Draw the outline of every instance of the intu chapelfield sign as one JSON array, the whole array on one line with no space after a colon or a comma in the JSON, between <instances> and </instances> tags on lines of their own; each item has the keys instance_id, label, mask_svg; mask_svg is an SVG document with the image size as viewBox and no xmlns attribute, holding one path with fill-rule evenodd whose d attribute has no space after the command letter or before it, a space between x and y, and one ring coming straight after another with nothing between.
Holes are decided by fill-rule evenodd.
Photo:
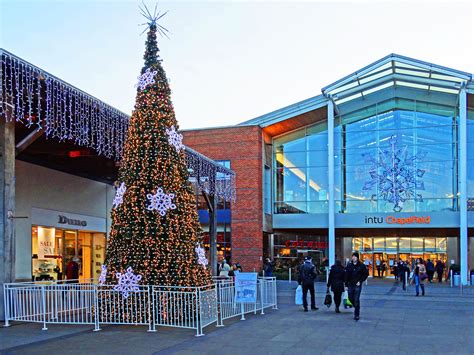
<instances>
[{"instance_id":1,"label":"intu chapelfield sign","mask_svg":"<svg viewBox=\"0 0 474 355\"><path fill-rule=\"evenodd\" d=\"M365 224L387 224L392 225L394 224L399 225L418 224L422 225L426 225L431 223L431 218L429 215L423 216L419 216L399 217L392 215L386 216L365 216L364 221Z\"/></svg>"}]
</instances>

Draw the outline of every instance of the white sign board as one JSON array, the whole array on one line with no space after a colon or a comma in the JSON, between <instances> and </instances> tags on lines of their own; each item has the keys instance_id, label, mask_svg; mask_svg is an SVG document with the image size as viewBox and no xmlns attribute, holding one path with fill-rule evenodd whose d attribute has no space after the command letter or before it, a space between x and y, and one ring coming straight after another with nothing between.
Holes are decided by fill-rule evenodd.
<instances>
[{"instance_id":1,"label":"white sign board","mask_svg":"<svg viewBox=\"0 0 474 355\"><path fill-rule=\"evenodd\" d=\"M235 303L255 303L257 298L257 273L245 273L241 272L236 275L235 280L235 291L236 289L235 298Z\"/></svg>"},{"instance_id":2,"label":"white sign board","mask_svg":"<svg viewBox=\"0 0 474 355\"><path fill-rule=\"evenodd\" d=\"M53 256L55 247L55 228L38 228L38 259L45 259L46 256Z\"/></svg>"},{"instance_id":3,"label":"white sign board","mask_svg":"<svg viewBox=\"0 0 474 355\"><path fill-rule=\"evenodd\" d=\"M76 214L66 212L44 209L33 207L31 217L32 225L46 226L59 228L99 232L106 232L106 222L105 218Z\"/></svg>"}]
</instances>

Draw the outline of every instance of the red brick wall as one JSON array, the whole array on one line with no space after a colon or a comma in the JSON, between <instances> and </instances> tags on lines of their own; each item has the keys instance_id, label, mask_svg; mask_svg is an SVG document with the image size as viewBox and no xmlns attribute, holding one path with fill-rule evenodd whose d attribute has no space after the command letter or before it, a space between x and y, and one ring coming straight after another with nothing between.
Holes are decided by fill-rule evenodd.
<instances>
[{"instance_id":1,"label":"red brick wall","mask_svg":"<svg viewBox=\"0 0 474 355\"><path fill-rule=\"evenodd\" d=\"M232 263L240 263L245 271L260 270L262 266L263 245L262 216L263 212L262 199L262 170L263 166L262 159L262 132L259 126L237 126L225 128L205 129L182 132L184 137L184 144L214 160L231 160L231 168L236 174L236 202L231 206L232 220Z\"/></svg>"}]
</instances>

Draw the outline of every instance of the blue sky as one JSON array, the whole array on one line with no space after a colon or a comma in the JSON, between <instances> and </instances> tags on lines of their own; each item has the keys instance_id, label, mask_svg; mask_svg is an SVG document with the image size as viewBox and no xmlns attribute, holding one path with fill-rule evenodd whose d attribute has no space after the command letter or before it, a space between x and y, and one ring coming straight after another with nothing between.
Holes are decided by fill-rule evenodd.
<instances>
[{"instance_id":1,"label":"blue sky","mask_svg":"<svg viewBox=\"0 0 474 355\"><path fill-rule=\"evenodd\" d=\"M160 10L170 10L161 23L171 31L170 39L164 38L159 40L163 64L170 80L177 117L181 128L188 128L230 125L250 119L290 104L319 94L322 87L392 52L474 73L474 7L471 2L437 2L433 0L402 2L373 1L333 2L210 1L204 2L158 1ZM143 62L145 35L140 36L143 20L138 9L139 1L85 0L34 0L1 0L0 46L127 113L131 113L135 99L135 83Z\"/></svg>"}]
</instances>

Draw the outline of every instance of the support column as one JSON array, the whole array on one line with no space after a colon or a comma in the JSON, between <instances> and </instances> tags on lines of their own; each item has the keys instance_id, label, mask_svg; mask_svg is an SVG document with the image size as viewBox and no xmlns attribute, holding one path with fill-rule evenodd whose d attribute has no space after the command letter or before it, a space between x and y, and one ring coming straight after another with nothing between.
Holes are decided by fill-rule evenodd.
<instances>
[{"instance_id":1,"label":"support column","mask_svg":"<svg viewBox=\"0 0 474 355\"><path fill-rule=\"evenodd\" d=\"M210 250L210 254L211 272L213 276L217 276L217 196L214 194L209 196L211 206L208 210L209 214L209 232Z\"/></svg>"},{"instance_id":2,"label":"support column","mask_svg":"<svg viewBox=\"0 0 474 355\"><path fill-rule=\"evenodd\" d=\"M334 105L333 100L329 99L327 108L328 126L328 192L329 196L328 211L328 231L329 253L329 266L333 265L335 262L335 251L336 247L335 242L335 206L334 173Z\"/></svg>"},{"instance_id":3,"label":"support column","mask_svg":"<svg viewBox=\"0 0 474 355\"><path fill-rule=\"evenodd\" d=\"M460 147L459 162L459 181L460 203L460 238L459 242L460 248L460 261L461 281L463 285L468 285L468 237L467 212L467 98L465 86L463 86L460 91L459 96L459 143Z\"/></svg>"},{"instance_id":4,"label":"support column","mask_svg":"<svg viewBox=\"0 0 474 355\"><path fill-rule=\"evenodd\" d=\"M13 217L15 209L15 122L7 122L5 117L0 117L0 289L4 289L2 284L15 281L15 242L14 221ZM4 294L2 290L0 293L0 319L4 319Z\"/></svg>"}]
</instances>

